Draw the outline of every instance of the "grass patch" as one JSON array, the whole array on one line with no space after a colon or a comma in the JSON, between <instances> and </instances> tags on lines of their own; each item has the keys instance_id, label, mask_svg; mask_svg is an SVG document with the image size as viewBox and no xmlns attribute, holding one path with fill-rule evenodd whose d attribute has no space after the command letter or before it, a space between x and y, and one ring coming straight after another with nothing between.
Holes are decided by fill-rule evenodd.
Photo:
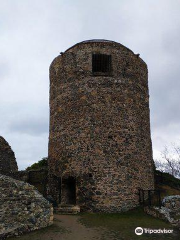
<instances>
[{"instance_id":1,"label":"grass patch","mask_svg":"<svg viewBox=\"0 0 180 240\"><path fill-rule=\"evenodd\" d=\"M157 170L155 171L155 175L156 183L159 185L167 185L172 188L176 189L180 191L180 179L176 178L170 174L169 173L165 173Z\"/></svg>"},{"instance_id":2,"label":"grass patch","mask_svg":"<svg viewBox=\"0 0 180 240\"><path fill-rule=\"evenodd\" d=\"M167 196L178 195L180 195L180 190L172 187L168 185L164 185L158 184L157 183L156 188L161 190L161 195L162 199Z\"/></svg>"},{"instance_id":3,"label":"grass patch","mask_svg":"<svg viewBox=\"0 0 180 240\"><path fill-rule=\"evenodd\" d=\"M167 173L159 172L161 171L156 170L155 173L155 189L157 189L161 190L161 201L164 197L169 196L176 195L180 195L180 179L178 179L171 175Z\"/></svg>"},{"instance_id":4,"label":"grass patch","mask_svg":"<svg viewBox=\"0 0 180 240\"><path fill-rule=\"evenodd\" d=\"M174 229L175 234L144 234L140 236L137 236L134 232L135 228L137 227L157 229L164 229L164 228L168 229L172 229L172 226L168 223L145 214L142 208L138 208L124 213L115 214L99 213L85 213L81 214L80 222L86 226L89 227L101 228L105 228L104 237L104 239L107 239L108 234L112 235L113 234L115 235L108 239L128 240L132 240L141 239L145 240L152 239L159 239L163 240L167 239L172 240L176 239L180 239L180 232Z\"/></svg>"}]
</instances>

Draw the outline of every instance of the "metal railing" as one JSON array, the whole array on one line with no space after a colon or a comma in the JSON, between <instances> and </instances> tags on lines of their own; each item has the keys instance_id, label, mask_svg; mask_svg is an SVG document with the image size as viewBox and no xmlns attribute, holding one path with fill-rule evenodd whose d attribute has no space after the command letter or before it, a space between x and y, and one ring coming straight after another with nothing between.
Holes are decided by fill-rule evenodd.
<instances>
[{"instance_id":1,"label":"metal railing","mask_svg":"<svg viewBox=\"0 0 180 240\"><path fill-rule=\"evenodd\" d=\"M156 206L161 207L162 203L161 202L161 191L159 190L147 190L139 189L139 201L140 205L145 206Z\"/></svg>"}]
</instances>

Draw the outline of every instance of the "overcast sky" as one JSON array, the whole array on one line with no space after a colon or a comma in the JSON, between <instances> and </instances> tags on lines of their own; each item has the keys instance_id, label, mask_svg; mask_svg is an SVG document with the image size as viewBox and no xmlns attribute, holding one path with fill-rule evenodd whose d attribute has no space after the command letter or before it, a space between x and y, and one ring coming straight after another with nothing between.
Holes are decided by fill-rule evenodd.
<instances>
[{"instance_id":1,"label":"overcast sky","mask_svg":"<svg viewBox=\"0 0 180 240\"><path fill-rule=\"evenodd\" d=\"M19 168L22 169L48 155L49 101L49 65L58 54L78 42L89 39L104 39L113 40L123 44L136 53L140 53L141 58L148 64L149 72L149 80L152 136L154 157L157 158L162 150L164 145L168 145L172 142L179 142L180 138L180 19L180 0L87 0L0 0L0 133L10 144L15 152Z\"/></svg>"}]
</instances>

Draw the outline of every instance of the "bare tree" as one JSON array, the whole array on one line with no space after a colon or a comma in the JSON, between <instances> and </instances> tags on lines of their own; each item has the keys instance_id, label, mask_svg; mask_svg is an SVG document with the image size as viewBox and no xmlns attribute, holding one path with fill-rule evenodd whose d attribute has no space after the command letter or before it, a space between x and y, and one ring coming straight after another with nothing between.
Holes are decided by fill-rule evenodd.
<instances>
[{"instance_id":1,"label":"bare tree","mask_svg":"<svg viewBox=\"0 0 180 240\"><path fill-rule=\"evenodd\" d=\"M174 176L175 177L180 178L180 147L172 143L170 147L165 146L163 151L161 153L162 158L160 159L155 160L155 164L157 169L161 171L166 172Z\"/></svg>"}]
</instances>

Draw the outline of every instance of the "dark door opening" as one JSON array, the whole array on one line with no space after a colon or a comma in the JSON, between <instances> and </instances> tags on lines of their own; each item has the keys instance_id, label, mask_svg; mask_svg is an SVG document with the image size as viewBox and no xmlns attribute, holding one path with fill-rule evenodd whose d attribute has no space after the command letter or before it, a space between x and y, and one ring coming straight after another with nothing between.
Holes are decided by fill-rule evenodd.
<instances>
[{"instance_id":1,"label":"dark door opening","mask_svg":"<svg viewBox=\"0 0 180 240\"><path fill-rule=\"evenodd\" d=\"M61 204L76 204L76 179L73 177L67 177L69 178L62 179L61 190Z\"/></svg>"}]
</instances>

